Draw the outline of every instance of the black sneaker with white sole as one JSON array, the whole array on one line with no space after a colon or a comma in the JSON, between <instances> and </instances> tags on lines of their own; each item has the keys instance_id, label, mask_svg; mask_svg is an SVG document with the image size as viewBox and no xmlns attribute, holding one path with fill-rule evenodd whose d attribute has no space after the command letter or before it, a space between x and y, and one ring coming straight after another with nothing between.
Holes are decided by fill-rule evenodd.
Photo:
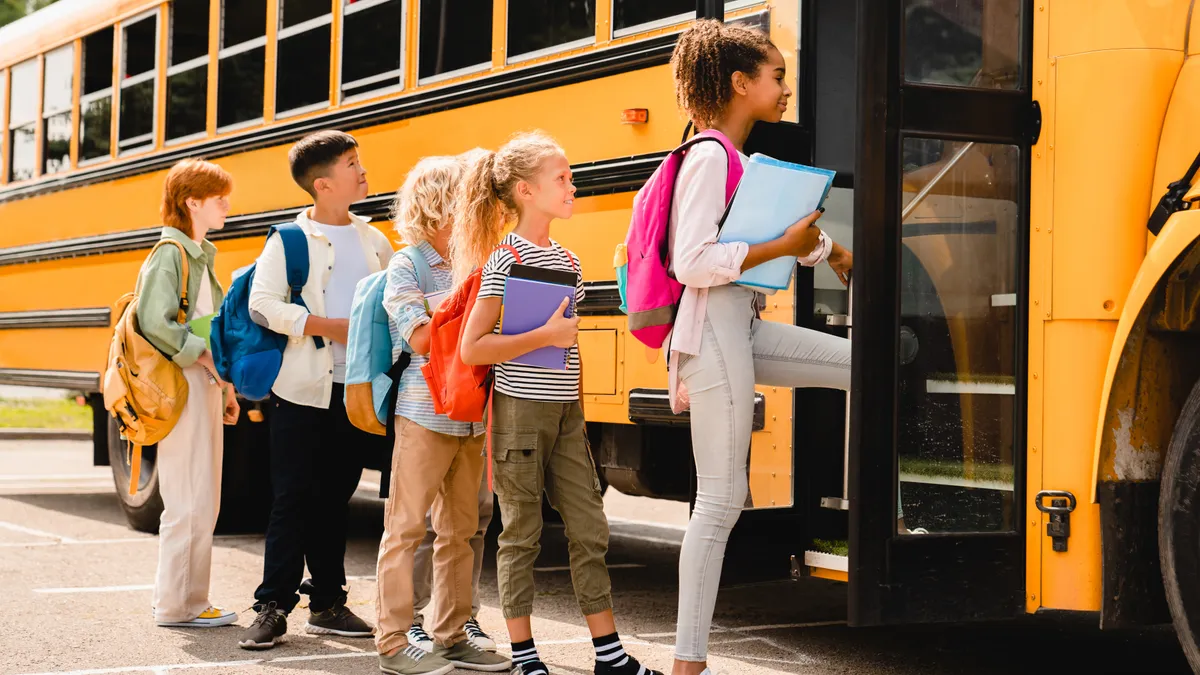
<instances>
[{"instance_id":1,"label":"black sneaker with white sole","mask_svg":"<svg viewBox=\"0 0 1200 675\"><path fill-rule=\"evenodd\" d=\"M345 637L370 637L374 635L374 628L349 610L343 602L339 602L325 611L311 612L305 627L306 633L321 635L335 635Z\"/></svg>"},{"instance_id":2,"label":"black sneaker with white sole","mask_svg":"<svg viewBox=\"0 0 1200 675\"><path fill-rule=\"evenodd\" d=\"M244 631L238 643L241 648L254 650L264 650L273 648L277 644L284 641L287 630L287 614L278 608L273 601L265 605L255 606L258 613L251 626Z\"/></svg>"}]
</instances>

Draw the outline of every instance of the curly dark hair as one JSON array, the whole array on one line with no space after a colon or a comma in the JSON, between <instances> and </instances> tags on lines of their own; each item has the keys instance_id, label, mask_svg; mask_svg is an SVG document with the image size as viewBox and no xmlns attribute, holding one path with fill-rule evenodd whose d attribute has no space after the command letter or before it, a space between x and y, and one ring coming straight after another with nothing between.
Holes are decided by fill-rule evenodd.
<instances>
[{"instance_id":1,"label":"curly dark hair","mask_svg":"<svg viewBox=\"0 0 1200 675\"><path fill-rule=\"evenodd\" d=\"M759 66L766 61L773 45L767 35L757 30L727 24L711 19L699 20L680 35L671 58L671 62L678 103L695 123L707 127L713 124L733 97L732 76L734 72L742 72L752 77L756 75Z\"/></svg>"}]
</instances>

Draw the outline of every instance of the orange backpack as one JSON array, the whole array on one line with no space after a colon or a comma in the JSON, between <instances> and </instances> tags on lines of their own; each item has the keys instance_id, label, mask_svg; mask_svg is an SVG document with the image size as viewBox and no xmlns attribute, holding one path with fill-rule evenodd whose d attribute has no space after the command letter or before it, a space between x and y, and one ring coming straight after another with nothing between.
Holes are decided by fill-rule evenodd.
<instances>
[{"instance_id":1,"label":"orange backpack","mask_svg":"<svg viewBox=\"0 0 1200 675\"><path fill-rule=\"evenodd\" d=\"M427 364L422 367L422 372L431 393L436 413L445 415L454 421L475 423L484 421L485 407L488 412L488 481L490 486L492 482L491 453L491 365L469 366L462 361L460 353L462 334L479 293L482 279L482 268L476 270L441 303L435 312L429 325L430 350ZM515 248L502 244L497 249L506 249L512 253L517 263L521 263L521 257Z\"/></svg>"}]
</instances>

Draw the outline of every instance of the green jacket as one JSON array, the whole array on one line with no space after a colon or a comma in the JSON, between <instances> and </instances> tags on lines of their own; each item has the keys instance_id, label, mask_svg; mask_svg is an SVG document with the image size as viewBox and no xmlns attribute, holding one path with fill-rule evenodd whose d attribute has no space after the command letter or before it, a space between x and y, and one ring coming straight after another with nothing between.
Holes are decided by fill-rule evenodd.
<instances>
[{"instance_id":1,"label":"green jacket","mask_svg":"<svg viewBox=\"0 0 1200 675\"><path fill-rule=\"evenodd\" d=\"M139 297L137 305L137 318L141 334L158 349L181 367L192 365L207 349L204 339L191 333L186 326L177 322L182 274L182 263L178 248L172 246L162 246L143 264L138 278ZM217 249L208 239L198 244L174 227L163 227L162 238L180 242L187 253L189 267L187 321L193 319L204 267L209 271L214 311L218 310L223 299L223 291L217 281L214 266Z\"/></svg>"}]
</instances>

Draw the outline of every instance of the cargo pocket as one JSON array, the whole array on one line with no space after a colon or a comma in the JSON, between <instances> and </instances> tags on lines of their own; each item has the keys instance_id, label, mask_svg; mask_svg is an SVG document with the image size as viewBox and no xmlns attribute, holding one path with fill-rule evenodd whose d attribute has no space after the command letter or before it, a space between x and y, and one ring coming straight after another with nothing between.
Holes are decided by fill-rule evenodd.
<instances>
[{"instance_id":1,"label":"cargo pocket","mask_svg":"<svg viewBox=\"0 0 1200 675\"><path fill-rule=\"evenodd\" d=\"M501 501L536 503L540 502L543 488L541 468L538 449L539 435L534 427L517 427L505 429L493 429L494 485L495 491Z\"/></svg>"}]
</instances>

